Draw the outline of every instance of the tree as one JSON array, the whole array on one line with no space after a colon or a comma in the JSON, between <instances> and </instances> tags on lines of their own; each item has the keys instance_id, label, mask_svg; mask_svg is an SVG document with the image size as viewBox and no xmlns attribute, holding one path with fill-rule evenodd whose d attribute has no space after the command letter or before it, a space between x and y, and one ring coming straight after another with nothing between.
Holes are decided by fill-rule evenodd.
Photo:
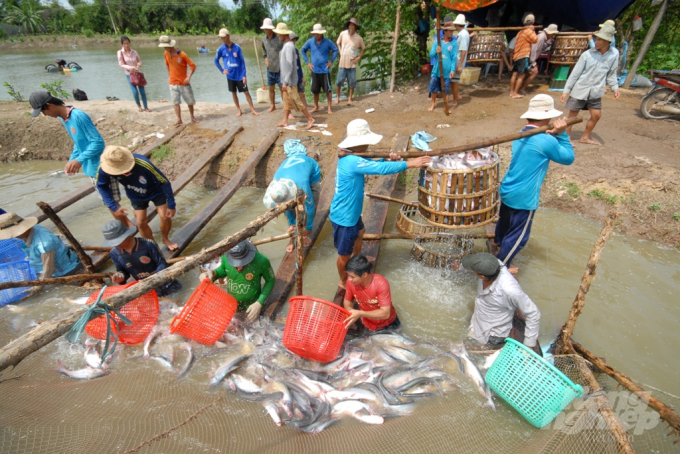
<instances>
[{"instance_id":1,"label":"tree","mask_svg":"<svg viewBox=\"0 0 680 454\"><path fill-rule=\"evenodd\" d=\"M252 31L259 32L261 24L265 18L270 16L270 11L265 6L262 1L253 1L249 2L243 1L239 7L234 11L232 20L234 29L240 32L245 32Z\"/></svg>"},{"instance_id":2,"label":"tree","mask_svg":"<svg viewBox=\"0 0 680 454\"><path fill-rule=\"evenodd\" d=\"M38 3L24 0L17 6L12 6L8 9L5 22L23 27L25 31L29 32L31 34L35 34L43 29L43 20L40 13L44 8Z\"/></svg>"}]
</instances>

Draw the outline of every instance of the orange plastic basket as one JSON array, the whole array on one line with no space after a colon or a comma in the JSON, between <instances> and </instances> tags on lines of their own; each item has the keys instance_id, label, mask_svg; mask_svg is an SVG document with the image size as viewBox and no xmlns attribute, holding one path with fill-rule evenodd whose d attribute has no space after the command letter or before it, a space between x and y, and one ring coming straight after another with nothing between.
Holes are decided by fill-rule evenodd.
<instances>
[{"instance_id":1,"label":"orange plastic basket","mask_svg":"<svg viewBox=\"0 0 680 454\"><path fill-rule=\"evenodd\" d=\"M155 289L133 300L132 300L118 311L132 321L131 325L126 324L118 318L115 314L111 314L116 322L113 326L113 331L117 333L119 341L125 344L136 344L142 342L151 331L158 319L159 309L158 299ZM106 338L107 328L106 316L102 315L89 322L86 326L85 330L87 334L94 338L103 340ZM137 283L137 280L128 284L110 287L105 288L102 300L115 294ZM95 302L100 292L96 290L88 299L86 304L91 304Z\"/></svg>"},{"instance_id":2,"label":"orange plastic basket","mask_svg":"<svg viewBox=\"0 0 680 454\"><path fill-rule=\"evenodd\" d=\"M297 296L291 298L289 302L290 307L283 335L283 345L292 352L302 357L323 362L328 362L336 359L348 331L344 326L344 321L350 314L347 310L330 302L308 296Z\"/></svg>"},{"instance_id":3,"label":"orange plastic basket","mask_svg":"<svg viewBox=\"0 0 680 454\"><path fill-rule=\"evenodd\" d=\"M212 345L221 337L235 313L238 305L236 299L206 278L195 290L181 311L173 320L170 325L170 333L178 334L206 345Z\"/></svg>"}]
</instances>

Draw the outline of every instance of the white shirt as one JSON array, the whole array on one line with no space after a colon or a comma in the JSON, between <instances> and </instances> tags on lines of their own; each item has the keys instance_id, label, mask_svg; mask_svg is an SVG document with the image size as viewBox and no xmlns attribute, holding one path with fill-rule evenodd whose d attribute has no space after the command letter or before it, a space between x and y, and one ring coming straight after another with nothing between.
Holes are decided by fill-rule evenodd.
<instances>
[{"instance_id":1,"label":"white shirt","mask_svg":"<svg viewBox=\"0 0 680 454\"><path fill-rule=\"evenodd\" d=\"M466 63L470 39L469 33L466 29L462 29L458 34L457 38L458 44L458 66L455 68L464 68ZM462 52L466 51L465 58L461 60Z\"/></svg>"},{"instance_id":2,"label":"white shirt","mask_svg":"<svg viewBox=\"0 0 680 454\"><path fill-rule=\"evenodd\" d=\"M585 100L601 98L606 93L606 84L609 84L611 91L619 90L617 76L619 52L610 46L609 50L603 54L596 49L590 49L582 54L574 68L569 76L564 89L564 94L570 94L571 97L578 100Z\"/></svg>"}]
</instances>

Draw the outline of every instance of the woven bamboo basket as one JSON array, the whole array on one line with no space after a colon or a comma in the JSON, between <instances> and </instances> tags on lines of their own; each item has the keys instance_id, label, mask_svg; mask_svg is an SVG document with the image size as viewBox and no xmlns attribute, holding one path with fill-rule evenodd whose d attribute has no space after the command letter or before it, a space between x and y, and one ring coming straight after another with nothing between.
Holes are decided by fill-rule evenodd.
<instances>
[{"instance_id":1,"label":"woven bamboo basket","mask_svg":"<svg viewBox=\"0 0 680 454\"><path fill-rule=\"evenodd\" d=\"M481 63L496 62L502 59L501 54L504 44L504 39L503 32L483 34L477 33L471 37L467 61L469 63Z\"/></svg>"},{"instance_id":2,"label":"woven bamboo basket","mask_svg":"<svg viewBox=\"0 0 680 454\"><path fill-rule=\"evenodd\" d=\"M556 37L550 53L549 63L557 65L575 65L578 60L583 53L588 50L589 46L587 37L576 35L565 35Z\"/></svg>"},{"instance_id":3,"label":"woven bamboo basket","mask_svg":"<svg viewBox=\"0 0 680 454\"><path fill-rule=\"evenodd\" d=\"M435 226L450 229L467 229L482 226L496 221L500 205L499 189L501 180L500 171L500 157L494 152L496 158L493 163L472 169L451 170L426 168L423 184L418 189L419 212L428 223Z\"/></svg>"},{"instance_id":4,"label":"woven bamboo basket","mask_svg":"<svg viewBox=\"0 0 680 454\"><path fill-rule=\"evenodd\" d=\"M396 222L396 227L401 233L410 234L417 236L428 234L438 233L444 231L445 229L431 225L420 215L418 207L403 204L400 209Z\"/></svg>"},{"instance_id":5,"label":"woven bamboo basket","mask_svg":"<svg viewBox=\"0 0 680 454\"><path fill-rule=\"evenodd\" d=\"M415 239L411 251L411 255L415 260L424 264L425 266L433 268L450 268L454 262L458 262L472 251L474 244L471 239L459 235L454 237L444 237L433 239L429 239L421 238Z\"/></svg>"}]
</instances>

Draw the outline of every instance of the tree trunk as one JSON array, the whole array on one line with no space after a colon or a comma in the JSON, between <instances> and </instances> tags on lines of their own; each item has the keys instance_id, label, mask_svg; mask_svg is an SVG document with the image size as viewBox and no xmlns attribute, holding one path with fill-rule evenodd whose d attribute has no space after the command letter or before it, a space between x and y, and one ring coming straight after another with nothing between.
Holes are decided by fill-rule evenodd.
<instances>
[{"instance_id":1,"label":"tree trunk","mask_svg":"<svg viewBox=\"0 0 680 454\"><path fill-rule=\"evenodd\" d=\"M663 0L659 10L652 23L636 57L636 58L629 72L623 85L623 88L629 88L638 68L642 62L649 48L660 25L664 15L668 7L668 0Z\"/></svg>"},{"instance_id":2,"label":"tree trunk","mask_svg":"<svg viewBox=\"0 0 680 454\"><path fill-rule=\"evenodd\" d=\"M96 274L82 274L52 278L21 281L9 281L0 283L0 291L5 289L25 287L40 286L67 284L75 282L80 282L96 280L98 281L111 275L108 273L98 273Z\"/></svg>"},{"instance_id":3,"label":"tree trunk","mask_svg":"<svg viewBox=\"0 0 680 454\"><path fill-rule=\"evenodd\" d=\"M389 91L394 92L396 73L397 47L398 40L399 36L400 20L400 15L401 5L399 2L397 5L395 28L393 40L392 49L392 59L391 76L390 87Z\"/></svg>"}]
</instances>

